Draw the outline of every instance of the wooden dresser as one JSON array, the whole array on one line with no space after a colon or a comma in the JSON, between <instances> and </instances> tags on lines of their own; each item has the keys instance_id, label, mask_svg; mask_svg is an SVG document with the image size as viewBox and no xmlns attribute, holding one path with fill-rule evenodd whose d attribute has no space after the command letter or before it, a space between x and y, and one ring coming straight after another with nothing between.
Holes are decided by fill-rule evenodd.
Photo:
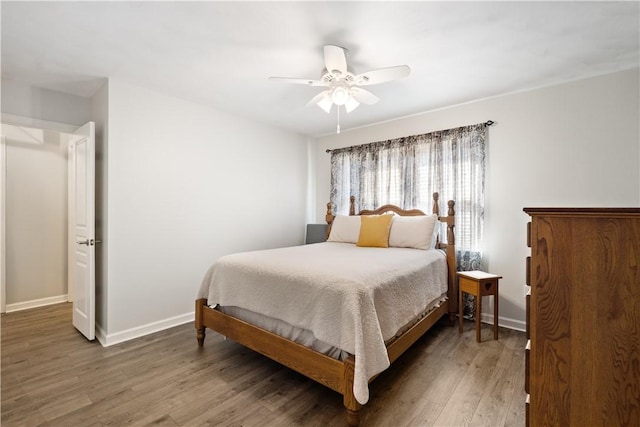
<instances>
[{"instance_id":1,"label":"wooden dresser","mask_svg":"<svg viewBox=\"0 0 640 427\"><path fill-rule=\"evenodd\" d=\"M527 300L527 345L526 358L527 426L640 426L640 209L632 208L609 209L605 208L578 209L566 208L524 208L532 218L527 228L527 241L532 256L527 258L527 285L531 286Z\"/></svg>"}]
</instances>

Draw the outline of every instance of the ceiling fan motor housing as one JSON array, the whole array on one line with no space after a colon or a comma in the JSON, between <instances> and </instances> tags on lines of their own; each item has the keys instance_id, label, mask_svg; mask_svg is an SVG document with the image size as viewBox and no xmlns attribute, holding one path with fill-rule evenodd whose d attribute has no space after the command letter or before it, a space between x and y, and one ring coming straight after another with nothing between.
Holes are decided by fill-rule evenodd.
<instances>
[{"instance_id":1,"label":"ceiling fan motor housing","mask_svg":"<svg viewBox=\"0 0 640 427\"><path fill-rule=\"evenodd\" d=\"M328 85L340 81L346 82L351 85L355 83L355 75L348 71L342 72L338 70L328 71L325 69L323 69L323 73L320 80L324 83Z\"/></svg>"}]
</instances>

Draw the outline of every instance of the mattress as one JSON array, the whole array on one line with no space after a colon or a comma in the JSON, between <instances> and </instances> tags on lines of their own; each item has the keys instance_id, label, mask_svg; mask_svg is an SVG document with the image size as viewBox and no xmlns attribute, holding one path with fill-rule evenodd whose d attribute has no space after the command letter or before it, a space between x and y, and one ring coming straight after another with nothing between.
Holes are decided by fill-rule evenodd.
<instances>
[{"instance_id":1,"label":"mattress","mask_svg":"<svg viewBox=\"0 0 640 427\"><path fill-rule=\"evenodd\" d=\"M213 308L234 317L307 347L328 356L338 360L345 360L351 353L316 338L313 332L309 330L298 328L278 319L262 315L239 307L229 306L214 306ZM386 345L402 334L431 312L447 301L447 294L444 293L430 303L422 313L410 321L402 328L390 339L385 341Z\"/></svg>"}]
</instances>

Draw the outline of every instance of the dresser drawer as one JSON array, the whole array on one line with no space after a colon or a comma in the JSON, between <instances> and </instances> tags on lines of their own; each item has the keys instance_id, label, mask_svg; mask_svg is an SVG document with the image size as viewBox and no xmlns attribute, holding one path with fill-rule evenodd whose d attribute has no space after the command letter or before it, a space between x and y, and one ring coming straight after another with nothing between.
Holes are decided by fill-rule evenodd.
<instances>
[{"instance_id":1,"label":"dresser drawer","mask_svg":"<svg viewBox=\"0 0 640 427\"><path fill-rule=\"evenodd\" d=\"M475 295L477 293L477 289L478 287L476 282L467 278L463 277L459 277L459 287L460 291L467 293L471 293Z\"/></svg>"},{"instance_id":2,"label":"dresser drawer","mask_svg":"<svg viewBox=\"0 0 640 427\"><path fill-rule=\"evenodd\" d=\"M493 278L484 280L480 279L476 280L472 280L463 276L459 276L459 290L462 292L469 293L478 296L495 295L497 294L498 282L497 278Z\"/></svg>"}]
</instances>

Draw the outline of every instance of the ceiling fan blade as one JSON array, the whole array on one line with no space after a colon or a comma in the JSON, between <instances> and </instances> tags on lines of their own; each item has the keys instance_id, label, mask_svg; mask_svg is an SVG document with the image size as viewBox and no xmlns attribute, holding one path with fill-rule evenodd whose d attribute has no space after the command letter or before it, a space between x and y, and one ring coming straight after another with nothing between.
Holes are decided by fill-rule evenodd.
<instances>
[{"instance_id":1,"label":"ceiling fan blade","mask_svg":"<svg viewBox=\"0 0 640 427\"><path fill-rule=\"evenodd\" d=\"M397 66L373 70L357 75L354 79L357 85L362 86L378 84L393 80L399 79L408 76L410 73L410 68L406 65L400 65L402 66Z\"/></svg>"},{"instance_id":2,"label":"ceiling fan blade","mask_svg":"<svg viewBox=\"0 0 640 427\"><path fill-rule=\"evenodd\" d=\"M340 71L343 74L347 72L347 66L345 53L345 49L341 47L332 45L324 45L324 52L325 66L328 72L332 72L336 70Z\"/></svg>"},{"instance_id":3,"label":"ceiling fan blade","mask_svg":"<svg viewBox=\"0 0 640 427\"><path fill-rule=\"evenodd\" d=\"M323 82L318 80L306 79L297 78L279 77L269 77L269 80L271 80L285 83L300 84L311 86L327 86L327 84Z\"/></svg>"},{"instance_id":4,"label":"ceiling fan blade","mask_svg":"<svg viewBox=\"0 0 640 427\"><path fill-rule=\"evenodd\" d=\"M351 93L352 97L357 101L361 103L371 105L376 103L380 100L376 95L364 89L356 87L351 87Z\"/></svg>"},{"instance_id":5,"label":"ceiling fan blade","mask_svg":"<svg viewBox=\"0 0 640 427\"><path fill-rule=\"evenodd\" d=\"M307 106L317 105L321 108L328 113L330 112L332 107L333 103L331 99L331 90L326 90L321 92L312 98L306 105Z\"/></svg>"}]
</instances>

